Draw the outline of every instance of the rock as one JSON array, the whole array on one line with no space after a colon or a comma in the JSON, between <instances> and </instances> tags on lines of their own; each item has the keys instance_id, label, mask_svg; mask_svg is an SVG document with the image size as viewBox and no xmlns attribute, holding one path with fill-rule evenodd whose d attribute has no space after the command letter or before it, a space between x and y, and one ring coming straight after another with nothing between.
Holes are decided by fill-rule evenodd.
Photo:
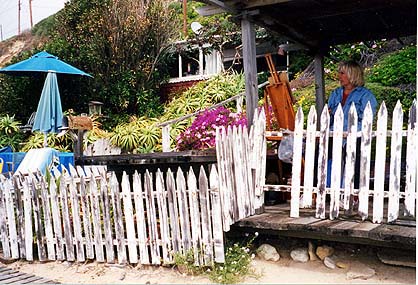
<instances>
[{"instance_id":1,"label":"rock","mask_svg":"<svg viewBox=\"0 0 418 285\"><path fill-rule=\"evenodd\" d=\"M275 262L279 260L280 258L280 256L275 247L272 246L268 244L262 244L257 250L257 255L261 258L267 261L273 261Z\"/></svg>"},{"instance_id":2,"label":"rock","mask_svg":"<svg viewBox=\"0 0 418 285\"><path fill-rule=\"evenodd\" d=\"M336 264L337 267L344 269L346 269L350 267L349 263L347 263L343 261L337 261Z\"/></svg>"},{"instance_id":3,"label":"rock","mask_svg":"<svg viewBox=\"0 0 418 285\"><path fill-rule=\"evenodd\" d=\"M347 279L363 279L365 280L370 278L374 276L375 274L375 270L362 263L358 262L352 264L350 269L347 273L346 275Z\"/></svg>"},{"instance_id":4,"label":"rock","mask_svg":"<svg viewBox=\"0 0 418 285\"><path fill-rule=\"evenodd\" d=\"M124 272L120 275L119 280L124 280L126 276L126 272Z\"/></svg>"},{"instance_id":5,"label":"rock","mask_svg":"<svg viewBox=\"0 0 418 285\"><path fill-rule=\"evenodd\" d=\"M315 248L312 242L310 240L308 243L308 252L310 260L310 261L314 261L319 259L318 258L315 252Z\"/></svg>"},{"instance_id":6,"label":"rock","mask_svg":"<svg viewBox=\"0 0 418 285\"><path fill-rule=\"evenodd\" d=\"M334 253L334 249L331 247L325 245L323 246L318 246L316 250L316 255L322 260L326 259L325 258L325 257L330 256Z\"/></svg>"},{"instance_id":7,"label":"rock","mask_svg":"<svg viewBox=\"0 0 418 285\"><path fill-rule=\"evenodd\" d=\"M412 253L399 250L387 249L383 249L377 253L377 255L380 261L385 264L410 267L416 268L415 252Z\"/></svg>"},{"instance_id":8,"label":"rock","mask_svg":"<svg viewBox=\"0 0 418 285\"><path fill-rule=\"evenodd\" d=\"M336 268L336 264L335 264L334 260L327 256L328 257L325 257L323 262L325 266L331 269L335 269Z\"/></svg>"},{"instance_id":9,"label":"rock","mask_svg":"<svg viewBox=\"0 0 418 285\"><path fill-rule=\"evenodd\" d=\"M290 255L293 260L298 262L302 262L304 263L309 261L309 257L308 250L305 248L299 248L291 251Z\"/></svg>"}]
</instances>

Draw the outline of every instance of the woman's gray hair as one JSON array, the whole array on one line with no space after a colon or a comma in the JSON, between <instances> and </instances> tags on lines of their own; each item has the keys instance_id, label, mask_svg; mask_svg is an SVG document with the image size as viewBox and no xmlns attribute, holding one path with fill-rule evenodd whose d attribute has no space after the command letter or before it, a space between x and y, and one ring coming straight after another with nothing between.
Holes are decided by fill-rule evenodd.
<instances>
[{"instance_id":1,"label":"woman's gray hair","mask_svg":"<svg viewBox=\"0 0 418 285\"><path fill-rule=\"evenodd\" d=\"M354 61L350 60L351 61L344 61L339 64L338 68L338 72L344 72L347 76L347 77L351 84L353 84L355 87L360 86L364 86L364 72L362 66L358 63Z\"/></svg>"}]
</instances>

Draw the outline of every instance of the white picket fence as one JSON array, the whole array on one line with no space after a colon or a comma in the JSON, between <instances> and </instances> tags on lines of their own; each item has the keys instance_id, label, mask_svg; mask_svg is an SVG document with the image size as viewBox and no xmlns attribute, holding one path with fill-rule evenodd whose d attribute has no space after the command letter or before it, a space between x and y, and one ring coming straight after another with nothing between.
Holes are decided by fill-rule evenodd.
<instances>
[{"instance_id":1,"label":"white picket fence","mask_svg":"<svg viewBox=\"0 0 418 285\"><path fill-rule=\"evenodd\" d=\"M15 176L9 180L1 176L0 215L0 238L4 257L32 260L37 256L40 261L53 260L63 260L83 262L88 259L94 259L99 262L118 263L149 264L156 265L173 263L173 257L175 253L193 252L196 265L210 265L216 262L224 262L224 253L222 219L216 167L212 168L209 181L202 166L198 179L191 168L186 177L180 167L175 176L170 170L164 175L159 171L154 174L147 172L142 176L137 173L130 177L124 173L120 184L114 173L99 172L85 173L81 167L70 167L69 171L65 170L55 176L47 177L37 174L26 176ZM33 251L37 248L37 255Z\"/></svg>"},{"instance_id":2,"label":"white picket fence","mask_svg":"<svg viewBox=\"0 0 418 285\"><path fill-rule=\"evenodd\" d=\"M263 203L262 187L264 180L266 146L264 136L264 119L258 120L256 114L255 125L248 134L246 127L235 128L227 130L233 140L227 139L226 130L218 131L217 156L227 159L219 164L218 169L213 165L208 178L202 166L197 179L192 168L185 175L179 167L175 176L171 170L163 174L162 172L128 175L124 171L120 183L115 175L97 167L70 167L60 172L56 169L50 175L44 176L39 173L35 173L25 176L16 175L9 178L0 175L0 240L4 257L31 260L37 257L40 261L61 260L84 262L90 258L100 262L127 264L172 264L175 253L185 254L192 250L196 265L211 265L215 262L221 263L225 261L223 234L235 221L253 214ZM235 141L239 148L231 149L223 144L224 140ZM240 170L240 176L235 176L231 165ZM231 161L240 159L233 165ZM227 191L230 187L234 192Z\"/></svg>"},{"instance_id":3,"label":"white picket fence","mask_svg":"<svg viewBox=\"0 0 418 285\"><path fill-rule=\"evenodd\" d=\"M291 204L290 217L299 217L299 209L316 206L316 218L326 219L326 195L330 196L329 219L339 218L340 200L344 210L353 210L353 197L358 195L358 214L364 221L369 215L369 199L372 199L373 215L372 220L375 224L383 222L384 212L384 202L388 202L387 222L393 222L399 218L401 201L404 216L415 216L415 209L417 185L417 160L416 99L409 111L407 131L403 129L403 110L399 101L393 111L391 131L387 129L388 115L384 102L377 113L376 130L373 132L373 117L370 105L365 108L362 124L362 131L357 132L357 115L354 105L350 109L347 132L343 132L343 112L340 105L334 117L334 131L329 131L330 121L328 106L324 107L320 120L320 130L317 132L317 112L312 106L307 119L307 126L304 130L304 115L300 107L297 113L294 133L293 158L291 186L285 185L266 185L263 190L270 191L287 191L291 188ZM331 174L327 173L329 137L333 138ZM385 169L387 154L390 158L389 175L389 180L385 182ZM401 165L406 165L405 187L401 187ZM375 146L374 169L371 169L371 147L374 140ZM361 138L361 150L360 155L356 157L356 140ZM360 173L355 173L355 158L360 159ZM359 189L354 189L354 178L356 174L360 178ZM406 139L406 155L402 155L402 140ZM374 172L374 188L370 189L370 174ZM314 170L317 166L317 184L314 185ZM331 175L331 187L327 187L327 175ZM317 163L315 163L315 151L319 143ZM387 143L387 137L390 137L390 147ZM341 161L345 161L345 167L341 167ZM313 194L317 196L313 202Z\"/></svg>"}]
</instances>

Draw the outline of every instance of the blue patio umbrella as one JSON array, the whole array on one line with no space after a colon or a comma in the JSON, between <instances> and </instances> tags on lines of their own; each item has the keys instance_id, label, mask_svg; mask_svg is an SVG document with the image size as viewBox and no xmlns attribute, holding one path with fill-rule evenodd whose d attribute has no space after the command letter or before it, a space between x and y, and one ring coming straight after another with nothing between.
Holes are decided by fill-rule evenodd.
<instances>
[{"instance_id":1,"label":"blue patio umbrella","mask_svg":"<svg viewBox=\"0 0 418 285\"><path fill-rule=\"evenodd\" d=\"M44 133L48 133L53 132L57 133L62 125L62 120L63 116L61 102L56 73L52 72L49 72L46 78L38 105L32 131L38 130Z\"/></svg>"},{"instance_id":2,"label":"blue patio umbrella","mask_svg":"<svg viewBox=\"0 0 418 285\"><path fill-rule=\"evenodd\" d=\"M37 110L32 131L39 130L45 134L45 139L44 146L46 143L46 134L50 132L58 132L60 127L62 126L62 118L63 116L56 73L86 76L91 76L91 75L62 61L55 56L50 54L45 51L42 51L25 60L0 69L0 73L3 73L11 75L20 75L24 76L33 75L40 73L48 73L45 82Z\"/></svg>"},{"instance_id":3,"label":"blue patio umbrella","mask_svg":"<svg viewBox=\"0 0 418 285\"><path fill-rule=\"evenodd\" d=\"M12 75L31 75L36 74L40 72L48 72L52 71L56 73L69 74L85 76L91 76L83 71L68 64L54 56L45 51L42 51L25 60L8 66L4 68L0 69L0 73L6 73Z\"/></svg>"}]
</instances>

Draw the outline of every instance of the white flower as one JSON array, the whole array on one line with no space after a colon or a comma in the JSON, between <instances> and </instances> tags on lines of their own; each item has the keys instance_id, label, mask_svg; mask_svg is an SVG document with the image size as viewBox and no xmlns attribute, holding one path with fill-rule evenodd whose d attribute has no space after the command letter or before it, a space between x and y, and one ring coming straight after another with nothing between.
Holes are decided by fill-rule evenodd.
<instances>
[{"instance_id":1,"label":"white flower","mask_svg":"<svg viewBox=\"0 0 418 285\"><path fill-rule=\"evenodd\" d=\"M255 232L255 233L256 238L259 234L258 232Z\"/></svg>"}]
</instances>

